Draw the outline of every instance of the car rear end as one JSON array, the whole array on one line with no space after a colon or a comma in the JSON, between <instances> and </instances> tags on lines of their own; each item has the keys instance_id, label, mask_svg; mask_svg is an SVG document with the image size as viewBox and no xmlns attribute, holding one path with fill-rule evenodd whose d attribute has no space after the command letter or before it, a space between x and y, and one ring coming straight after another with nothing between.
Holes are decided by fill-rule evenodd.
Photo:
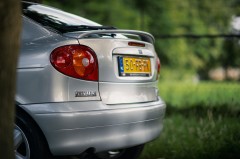
<instances>
[{"instance_id":1,"label":"car rear end","mask_svg":"<svg viewBox=\"0 0 240 159\"><path fill-rule=\"evenodd\" d=\"M153 46L154 40L150 34L138 31L112 29L110 30L83 31L67 32L60 35L55 33L47 33L42 39L38 39L31 45L27 42L22 45L22 58L20 58L18 73L18 91L16 97L20 107L28 113L38 125L43 133L49 146L50 151L54 155L77 155L89 149L100 152L118 149L122 149L144 144L158 137L163 127L163 120L165 112L165 104L159 96L158 87L158 78L160 70L160 62L155 51ZM38 54L34 56L29 53L35 49L38 50ZM139 39L132 39L127 37L131 35L139 37Z\"/></svg>"},{"instance_id":2,"label":"car rear end","mask_svg":"<svg viewBox=\"0 0 240 159\"><path fill-rule=\"evenodd\" d=\"M100 100L99 102L94 101L95 106L90 107L82 114L79 115L76 120L83 121L85 126L74 126L76 137L68 139L69 134L67 129L64 137L60 136L58 137L77 142L76 138L79 139L79 144L86 149L92 147L98 152L114 149L119 149L133 146L145 143L151 141L159 135L162 128L162 121L165 110L165 104L158 95L158 74L160 71L160 64L157 56L151 43L129 39L107 38L100 38L78 38L79 44L81 46L91 48L92 54L96 55L98 77L97 81ZM75 96L75 101L82 100L81 98L86 96L90 98L96 94L87 88L83 89L80 86L69 89L69 95L78 92ZM84 115L85 116L84 121L80 118ZM115 30L112 32L117 32L120 30ZM84 105L88 105L87 101ZM79 33L74 34L79 36ZM76 82L74 85L78 85Z\"/></svg>"}]
</instances>

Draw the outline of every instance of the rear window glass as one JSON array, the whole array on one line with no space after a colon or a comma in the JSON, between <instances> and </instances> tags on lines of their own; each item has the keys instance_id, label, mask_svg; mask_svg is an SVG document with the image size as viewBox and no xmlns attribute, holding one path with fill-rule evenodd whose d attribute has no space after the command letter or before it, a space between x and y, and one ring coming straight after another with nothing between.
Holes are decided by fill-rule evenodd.
<instances>
[{"instance_id":1,"label":"rear window glass","mask_svg":"<svg viewBox=\"0 0 240 159\"><path fill-rule=\"evenodd\" d=\"M62 33L68 32L72 31L72 27L75 26L83 25L92 26L100 26L99 24L89 20L72 14L53 8L42 5L29 3L24 2L23 4L22 2L22 11L25 16L37 22L46 27L50 27Z\"/></svg>"}]
</instances>

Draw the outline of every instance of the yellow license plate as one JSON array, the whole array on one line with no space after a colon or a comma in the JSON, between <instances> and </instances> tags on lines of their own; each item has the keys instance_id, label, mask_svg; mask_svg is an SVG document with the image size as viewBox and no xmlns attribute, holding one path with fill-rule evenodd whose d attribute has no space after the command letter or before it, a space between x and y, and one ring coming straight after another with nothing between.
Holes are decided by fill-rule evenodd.
<instances>
[{"instance_id":1,"label":"yellow license plate","mask_svg":"<svg viewBox=\"0 0 240 159\"><path fill-rule=\"evenodd\" d=\"M147 77L151 75L151 63L150 58L144 57L124 57L120 56L118 57L119 71L119 75L122 76L145 76Z\"/></svg>"}]
</instances>

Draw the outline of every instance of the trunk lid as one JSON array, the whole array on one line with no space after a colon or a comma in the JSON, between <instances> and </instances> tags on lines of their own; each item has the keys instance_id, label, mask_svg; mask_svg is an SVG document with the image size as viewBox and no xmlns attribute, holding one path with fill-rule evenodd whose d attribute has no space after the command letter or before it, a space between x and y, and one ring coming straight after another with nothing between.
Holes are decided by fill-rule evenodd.
<instances>
[{"instance_id":1,"label":"trunk lid","mask_svg":"<svg viewBox=\"0 0 240 159\"><path fill-rule=\"evenodd\" d=\"M99 68L99 90L100 96L102 100L105 104L112 104L135 103L154 101L157 100L158 93L157 84L157 56L154 49L153 45L151 43L135 40L124 38L126 39L110 38L80 38L78 40L81 45L85 45L93 49L97 55ZM127 74L125 73L127 66L125 61L130 59L136 61L131 61L132 66L129 69L130 73ZM136 46L129 46L129 42L144 44L144 47ZM139 73L140 68L146 72ZM138 65L138 68L133 66L133 64ZM135 72L131 73L131 68Z\"/></svg>"}]
</instances>

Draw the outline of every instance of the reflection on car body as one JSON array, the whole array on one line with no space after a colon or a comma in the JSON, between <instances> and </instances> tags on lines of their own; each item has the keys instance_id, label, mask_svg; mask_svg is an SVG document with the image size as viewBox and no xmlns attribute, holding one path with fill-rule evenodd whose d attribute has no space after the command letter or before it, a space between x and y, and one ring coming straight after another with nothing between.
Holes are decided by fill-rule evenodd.
<instances>
[{"instance_id":1,"label":"reflection on car body","mask_svg":"<svg viewBox=\"0 0 240 159\"><path fill-rule=\"evenodd\" d=\"M57 9L34 3L22 2L23 17L23 24L20 55L17 70L17 79L16 108L17 112L14 132L15 150L16 158L46 158L52 155L56 156L77 155L87 152L91 152L94 158L137 158L143 148L144 144L158 137L162 129L162 122L165 111L165 104L159 96L157 87L160 68L160 62L154 49L154 39L152 35L143 31L122 30L112 27L104 26L83 18ZM132 40L129 35L140 38Z\"/></svg>"}]
</instances>

